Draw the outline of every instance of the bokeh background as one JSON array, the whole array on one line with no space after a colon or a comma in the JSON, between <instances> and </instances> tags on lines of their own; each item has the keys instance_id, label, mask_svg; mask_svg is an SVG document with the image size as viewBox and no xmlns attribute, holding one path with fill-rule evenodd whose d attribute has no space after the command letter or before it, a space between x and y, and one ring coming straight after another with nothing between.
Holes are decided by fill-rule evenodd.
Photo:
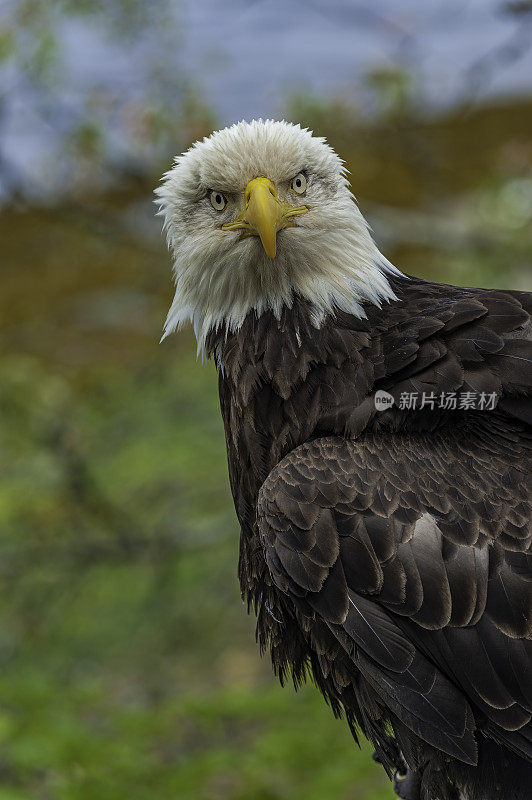
<instances>
[{"instance_id":1,"label":"bokeh background","mask_svg":"<svg viewBox=\"0 0 532 800\"><path fill-rule=\"evenodd\" d=\"M314 687L280 690L254 644L254 623L241 604L236 576L238 532L229 494L214 367L197 362L192 337L187 331L158 344L165 313L171 301L170 264L152 202L152 190L174 154L213 129L243 117L272 116L296 120L323 134L347 161L355 192L383 250L404 271L459 284L531 289L532 199L532 2L492 0L352 0L204 0L3 0L0 10L0 800L386 800L393 793L367 747L358 752L344 724L334 720Z\"/></svg>"}]
</instances>

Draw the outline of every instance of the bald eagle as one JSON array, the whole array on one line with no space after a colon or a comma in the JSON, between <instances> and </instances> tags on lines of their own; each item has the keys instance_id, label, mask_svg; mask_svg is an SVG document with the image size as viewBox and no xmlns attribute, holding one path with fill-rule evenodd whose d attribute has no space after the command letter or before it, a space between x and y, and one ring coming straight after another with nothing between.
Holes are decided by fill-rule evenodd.
<instances>
[{"instance_id":1,"label":"bald eagle","mask_svg":"<svg viewBox=\"0 0 532 800\"><path fill-rule=\"evenodd\" d=\"M532 293L440 285L402 274L379 252L349 188L344 164L322 137L287 122L257 120L217 131L178 157L157 191L174 263L176 291L165 325L165 336L188 320L194 327L200 352L216 361L231 487L240 528L239 576L243 598L256 613L259 646L270 651L275 674L299 685L310 672L336 715L344 714L354 734L369 737L399 796L408 800L523 799L532 796L532 535L530 497L532 433Z\"/></svg>"}]
</instances>

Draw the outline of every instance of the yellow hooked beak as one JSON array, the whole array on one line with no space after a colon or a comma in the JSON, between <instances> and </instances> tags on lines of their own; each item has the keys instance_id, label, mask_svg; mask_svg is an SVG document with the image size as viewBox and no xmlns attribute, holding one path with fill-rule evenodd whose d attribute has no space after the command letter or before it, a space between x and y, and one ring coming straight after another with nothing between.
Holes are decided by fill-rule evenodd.
<instances>
[{"instance_id":1,"label":"yellow hooked beak","mask_svg":"<svg viewBox=\"0 0 532 800\"><path fill-rule=\"evenodd\" d=\"M244 236L259 235L267 256L272 259L276 256L277 233L280 229L293 226L292 217L308 212L307 206L294 206L280 201L273 183L267 178L262 177L251 180L246 187L244 198L245 202L245 209L233 222L222 225L222 230L227 231L242 229Z\"/></svg>"}]
</instances>

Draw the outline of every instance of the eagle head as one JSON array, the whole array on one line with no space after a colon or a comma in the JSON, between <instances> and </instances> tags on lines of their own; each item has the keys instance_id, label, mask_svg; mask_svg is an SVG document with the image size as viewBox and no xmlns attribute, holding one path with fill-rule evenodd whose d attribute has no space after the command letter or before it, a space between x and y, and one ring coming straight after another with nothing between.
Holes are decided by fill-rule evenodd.
<instances>
[{"instance_id":1,"label":"eagle head","mask_svg":"<svg viewBox=\"0 0 532 800\"><path fill-rule=\"evenodd\" d=\"M194 325L200 351L210 330L223 326L236 331L250 311L260 314L270 309L278 317L284 305L290 306L295 295L308 300L316 326L337 307L363 316L362 299L378 304L394 296L385 273L395 269L379 252L349 188L344 163L322 137L315 136L308 130L286 122L261 119L238 123L208 136L177 158L156 192L170 247L174 256L175 296L165 324L164 337L188 320Z\"/></svg>"}]
</instances>

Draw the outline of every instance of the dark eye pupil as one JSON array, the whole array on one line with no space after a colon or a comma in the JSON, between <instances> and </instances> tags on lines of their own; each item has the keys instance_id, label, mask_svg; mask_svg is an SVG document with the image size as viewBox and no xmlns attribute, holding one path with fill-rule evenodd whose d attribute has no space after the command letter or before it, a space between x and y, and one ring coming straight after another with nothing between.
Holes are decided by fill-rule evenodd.
<instances>
[{"instance_id":1,"label":"dark eye pupil","mask_svg":"<svg viewBox=\"0 0 532 800\"><path fill-rule=\"evenodd\" d=\"M218 193L215 198L215 202L218 204L220 204L222 203L222 199L220 195Z\"/></svg>"},{"instance_id":2,"label":"dark eye pupil","mask_svg":"<svg viewBox=\"0 0 532 800\"><path fill-rule=\"evenodd\" d=\"M301 185L301 179L298 178L296 181L296 184L299 188Z\"/></svg>"}]
</instances>

